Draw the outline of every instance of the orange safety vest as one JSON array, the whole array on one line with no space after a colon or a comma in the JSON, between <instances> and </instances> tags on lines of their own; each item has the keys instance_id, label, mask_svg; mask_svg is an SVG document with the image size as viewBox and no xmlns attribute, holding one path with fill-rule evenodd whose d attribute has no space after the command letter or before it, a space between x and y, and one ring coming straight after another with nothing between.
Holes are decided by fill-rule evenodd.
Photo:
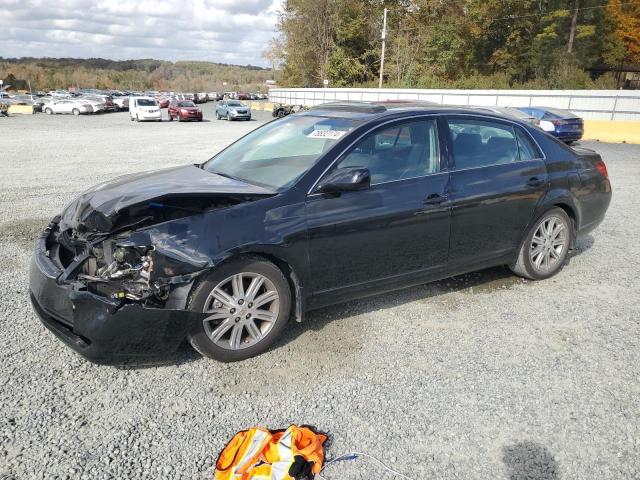
<instances>
[{"instance_id":1,"label":"orange safety vest","mask_svg":"<svg viewBox=\"0 0 640 480\"><path fill-rule=\"evenodd\" d=\"M285 430L270 431L263 428L257 427L237 433L222 451L216 463L215 480L300 480L310 478L321 471L324 460L324 449L323 445L327 438L325 434L316 432L309 427L292 425Z\"/></svg>"}]
</instances>

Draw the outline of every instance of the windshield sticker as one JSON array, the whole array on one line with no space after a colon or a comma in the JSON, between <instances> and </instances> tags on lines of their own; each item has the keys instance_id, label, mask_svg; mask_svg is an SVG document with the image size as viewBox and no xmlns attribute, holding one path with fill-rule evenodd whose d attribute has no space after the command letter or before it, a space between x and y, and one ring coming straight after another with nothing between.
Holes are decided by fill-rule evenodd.
<instances>
[{"instance_id":1,"label":"windshield sticker","mask_svg":"<svg viewBox=\"0 0 640 480\"><path fill-rule=\"evenodd\" d=\"M306 136L309 138L336 139L341 138L347 131L333 130L315 130Z\"/></svg>"}]
</instances>

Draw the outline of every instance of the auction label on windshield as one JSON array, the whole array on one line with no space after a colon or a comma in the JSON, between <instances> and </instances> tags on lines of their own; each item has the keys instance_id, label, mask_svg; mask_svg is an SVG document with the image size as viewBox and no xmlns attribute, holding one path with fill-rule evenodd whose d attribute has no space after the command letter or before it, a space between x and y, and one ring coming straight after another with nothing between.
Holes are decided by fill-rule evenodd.
<instances>
[{"instance_id":1,"label":"auction label on windshield","mask_svg":"<svg viewBox=\"0 0 640 480\"><path fill-rule=\"evenodd\" d=\"M315 130L306 136L309 138L313 138L334 139L338 139L342 137L347 131L335 130Z\"/></svg>"}]
</instances>

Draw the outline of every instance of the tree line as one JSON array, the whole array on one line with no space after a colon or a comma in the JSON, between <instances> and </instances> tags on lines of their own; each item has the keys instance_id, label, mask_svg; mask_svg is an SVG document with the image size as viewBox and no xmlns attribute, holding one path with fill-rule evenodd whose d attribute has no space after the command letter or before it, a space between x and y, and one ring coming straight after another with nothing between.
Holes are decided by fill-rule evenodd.
<instances>
[{"instance_id":1,"label":"tree line","mask_svg":"<svg viewBox=\"0 0 640 480\"><path fill-rule=\"evenodd\" d=\"M320 87L326 78L333 87L376 86L380 68L381 38L383 10L388 9L384 85L390 87L423 88L616 88L619 80L614 73L597 74L590 68L599 65L617 67L626 63L640 64L640 0L286 0L279 17L278 34L265 49L264 55L275 68L279 68L280 83L291 86Z\"/></svg>"},{"instance_id":2,"label":"tree line","mask_svg":"<svg viewBox=\"0 0 640 480\"><path fill-rule=\"evenodd\" d=\"M0 78L4 79L5 85L11 84L13 89L28 89L29 82L33 90L58 89L65 89L70 87L127 90L194 91L216 91L221 90L256 91L265 89L265 81L272 78L272 70L249 65L241 66L199 61L184 61L172 62L148 59L117 61L98 58L90 59L58 58L34 58L4 59L0 58Z\"/></svg>"}]
</instances>

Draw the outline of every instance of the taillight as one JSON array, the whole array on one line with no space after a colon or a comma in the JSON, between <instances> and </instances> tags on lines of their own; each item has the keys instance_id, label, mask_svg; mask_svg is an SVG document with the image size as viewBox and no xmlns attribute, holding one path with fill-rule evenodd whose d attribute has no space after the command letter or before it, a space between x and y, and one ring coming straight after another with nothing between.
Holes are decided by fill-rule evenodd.
<instances>
[{"instance_id":1,"label":"taillight","mask_svg":"<svg viewBox=\"0 0 640 480\"><path fill-rule=\"evenodd\" d=\"M597 162L596 167L596 168L601 175L606 178L608 178L608 173L606 165L604 162L604 161L601 160Z\"/></svg>"}]
</instances>

